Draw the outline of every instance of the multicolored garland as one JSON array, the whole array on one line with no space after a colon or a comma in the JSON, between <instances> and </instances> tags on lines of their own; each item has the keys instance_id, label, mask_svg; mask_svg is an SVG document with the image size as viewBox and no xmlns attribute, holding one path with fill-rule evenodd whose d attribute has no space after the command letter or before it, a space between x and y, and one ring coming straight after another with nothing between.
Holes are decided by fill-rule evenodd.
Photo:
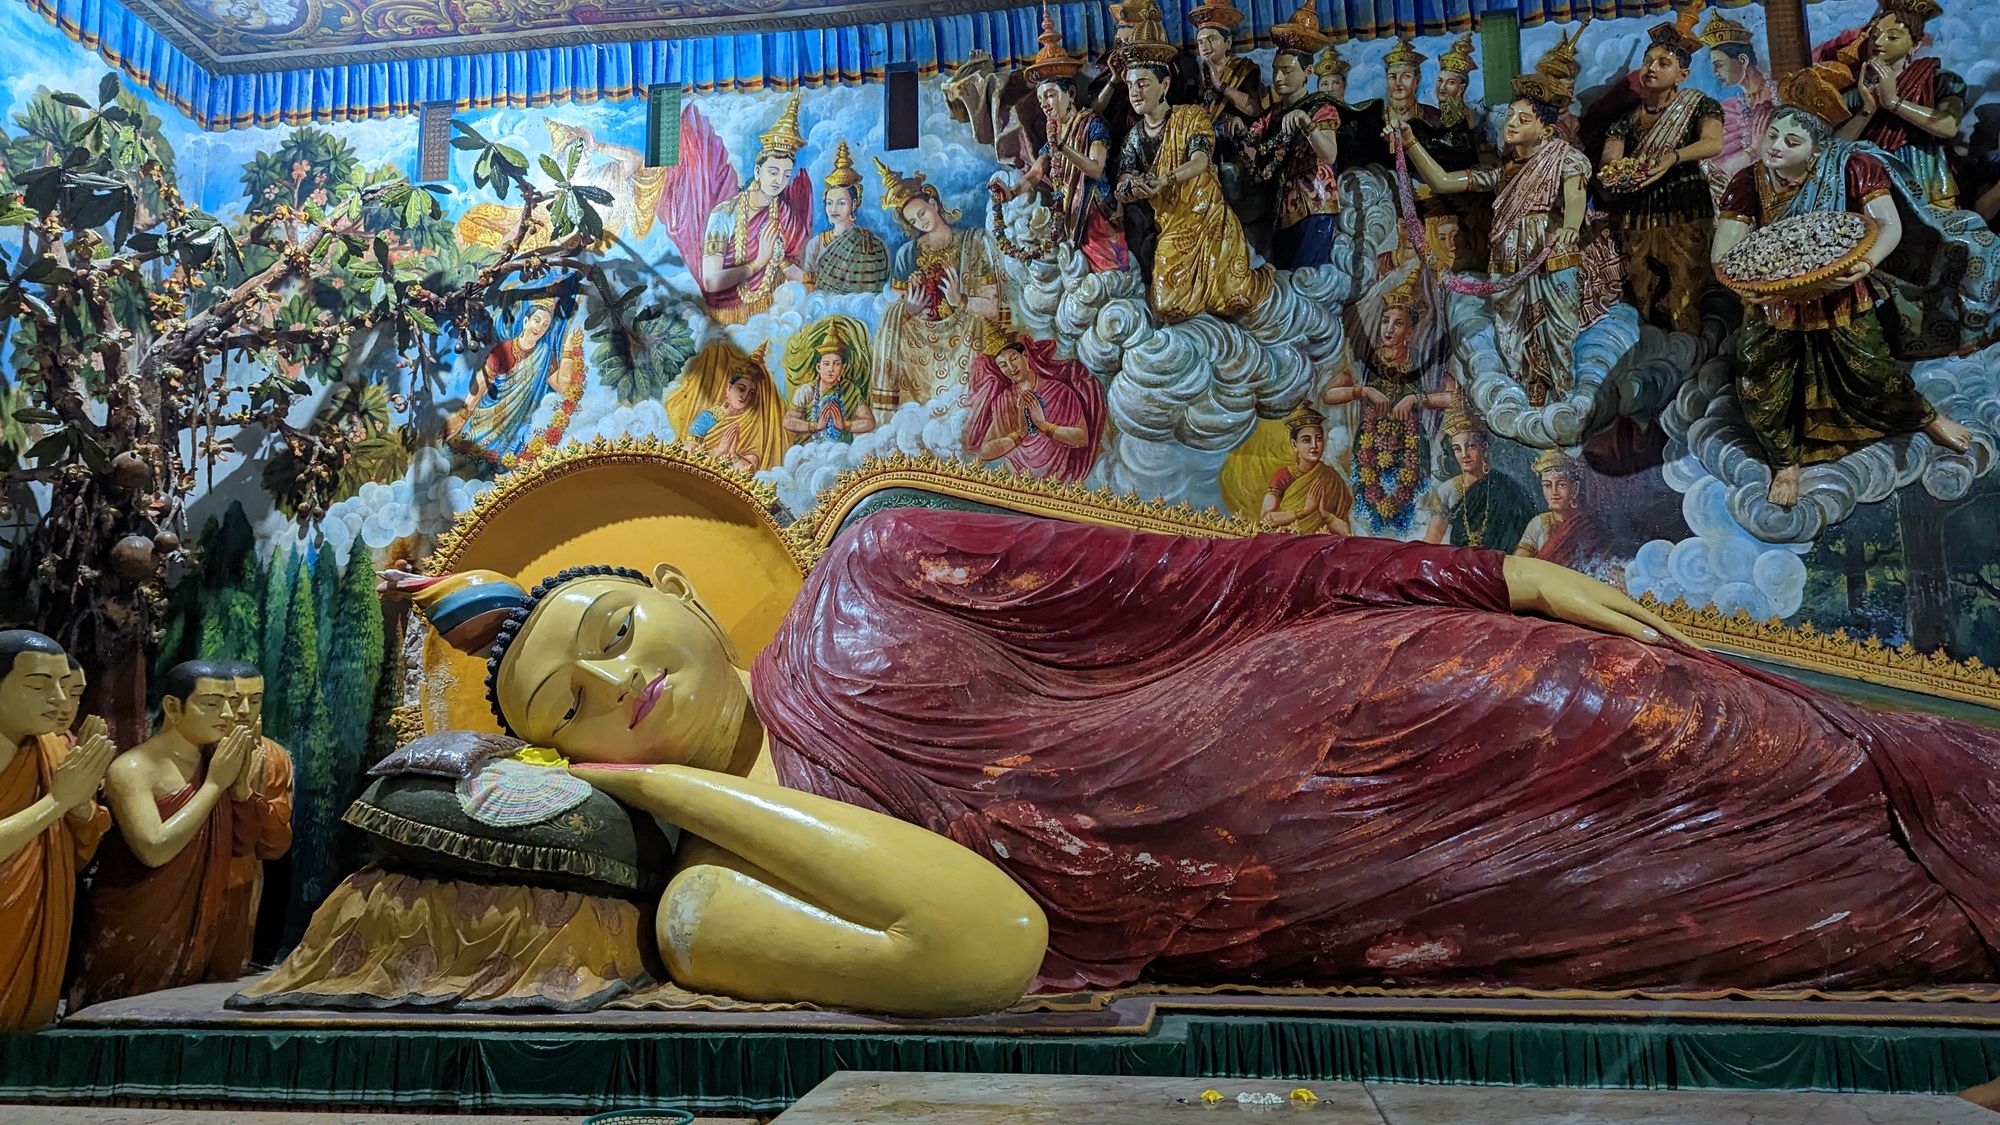
<instances>
[{"instance_id":1,"label":"multicolored garland","mask_svg":"<svg viewBox=\"0 0 2000 1125\"><path fill-rule=\"evenodd\" d=\"M1367 407L1356 442L1355 470L1360 482L1363 502L1373 515L1386 527L1394 527L1406 516L1415 499L1423 477L1423 441L1420 424L1398 420L1378 408ZM1393 491L1385 486L1385 476L1393 476L1395 483ZM1389 437L1387 442L1377 442L1378 435Z\"/></svg>"},{"instance_id":2,"label":"multicolored garland","mask_svg":"<svg viewBox=\"0 0 2000 1125\"><path fill-rule=\"evenodd\" d=\"M1014 242L1007 233L1002 214L1002 204L1000 199L989 194L989 228L996 244L1007 256L1020 261L1048 260L1060 242L1060 234L1052 235L1044 240L1035 241L1024 247Z\"/></svg>"},{"instance_id":3,"label":"multicolored garland","mask_svg":"<svg viewBox=\"0 0 2000 1125\"><path fill-rule=\"evenodd\" d=\"M1444 286L1452 292L1481 297L1490 297L1522 285L1541 270L1553 251L1546 241L1541 251L1527 266L1513 274L1501 279L1478 279L1444 270L1431 261L1418 212L1409 170L1406 149L1400 131L1392 132L1395 175L1404 233L1417 253L1420 264L1425 271L1438 276Z\"/></svg>"}]
</instances>

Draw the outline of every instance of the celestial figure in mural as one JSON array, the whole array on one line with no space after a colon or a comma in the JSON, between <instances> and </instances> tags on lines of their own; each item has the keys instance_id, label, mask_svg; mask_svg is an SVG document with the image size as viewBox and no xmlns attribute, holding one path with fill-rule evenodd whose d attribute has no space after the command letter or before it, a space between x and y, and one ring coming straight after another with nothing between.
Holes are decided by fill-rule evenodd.
<instances>
[{"instance_id":1,"label":"celestial figure in mural","mask_svg":"<svg viewBox=\"0 0 2000 1125\"><path fill-rule=\"evenodd\" d=\"M1459 36L1440 58L1434 88L1440 124L1448 129L1465 123L1478 132L1477 116L1468 104L1470 74L1477 69L1473 33L1467 32Z\"/></svg>"},{"instance_id":2,"label":"celestial figure in mural","mask_svg":"<svg viewBox=\"0 0 2000 1125\"><path fill-rule=\"evenodd\" d=\"M1513 553L1577 569L1588 561L1600 529L1585 505L1586 477L1582 463L1557 450L1546 450L1533 461L1532 468L1538 479L1547 510L1533 517L1523 530Z\"/></svg>"},{"instance_id":3,"label":"celestial figure in mural","mask_svg":"<svg viewBox=\"0 0 2000 1125\"><path fill-rule=\"evenodd\" d=\"M445 436L458 451L504 468L533 460L560 442L571 412L558 407L546 432L534 432L531 425L546 396L561 395L565 406L580 399L586 383L582 325L573 323L574 299L541 299L519 303L513 333L498 342L481 363L460 405L445 421Z\"/></svg>"},{"instance_id":4,"label":"celestial figure in mural","mask_svg":"<svg viewBox=\"0 0 2000 1125\"><path fill-rule=\"evenodd\" d=\"M1950 146L1957 137L1965 110L1966 82L1957 74L1943 69L1936 57L1913 57L1925 38L1926 25L1943 12L1935 0L1883 0L1864 30L1868 47L1854 88L1845 95L1852 116L1842 123L1837 134L1843 140L1864 140L1899 158L1915 175L1930 203L1949 210L1957 207L1958 187L1950 166Z\"/></svg>"},{"instance_id":5,"label":"celestial figure in mural","mask_svg":"<svg viewBox=\"0 0 2000 1125\"><path fill-rule=\"evenodd\" d=\"M61 998L69 954L78 874L90 861L111 821L95 797L116 752L99 719L86 720L75 748L61 736L61 717L73 704L63 685L69 660L54 639L26 630L0 630L0 964L7 968L0 980L0 1031L30 1031L53 1021Z\"/></svg>"},{"instance_id":6,"label":"celestial figure in mural","mask_svg":"<svg viewBox=\"0 0 2000 1125\"><path fill-rule=\"evenodd\" d=\"M1439 165L1448 171L1461 171L1478 165L1480 145L1475 121L1469 116L1447 124L1442 109L1418 100L1422 65L1428 59L1407 40L1399 40L1384 57L1387 98L1356 109L1356 140L1364 140L1374 151L1362 149L1351 155L1348 162L1392 163L1392 156L1380 143L1384 128L1406 125ZM1475 239L1479 226L1469 217L1472 210L1462 201L1438 198L1424 185L1416 190L1417 210L1426 245L1435 253L1446 250L1451 256L1440 264L1450 269L1478 269L1483 265L1481 244ZM1423 250L1409 245L1409 231L1399 223L1397 257ZM1378 264L1387 273L1387 262Z\"/></svg>"},{"instance_id":7,"label":"celestial figure in mural","mask_svg":"<svg viewBox=\"0 0 2000 1125\"><path fill-rule=\"evenodd\" d=\"M1697 300L1713 280L1708 254L1714 218L1714 200L1701 164L1723 151L1723 110L1710 95L1684 86L1694 53L1703 47L1692 31L1700 5L1691 4L1681 10L1677 22L1654 26L1638 77L1642 103L1613 121L1607 133L1600 174L1624 256L1624 267L1634 303L1646 322L1666 330L1696 333L1701 325Z\"/></svg>"},{"instance_id":8,"label":"celestial figure in mural","mask_svg":"<svg viewBox=\"0 0 2000 1125\"><path fill-rule=\"evenodd\" d=\"M1431 433L1441 412L1455 400L1435 354L1443 347L1437 316L1428 316L1419 289L1420 276L1414 269L1382 279L1376 292L1356 305L1357 319L1366 325L1367 344L1353 362L1341 368L1320 399L1327 406L1359 405L1359 418L1354 430L1350 487L1356 499L1352 529L1355 534L1410 539L1422 533L1419 511L1432 486ZM1363 335L1358 325L1350 328L1350 338Z\"/></svg>"},{"instance_id":9,"label":"celestial figure in mural","mask_svg":"<svg viewBox=\"0 0 2000 1125\"><path fill-rule=\"evenodd\" d=\"M1739 92L1722 100L1723 120L1723 146L1721 154L1707 162L1706 168L1711 184L1719 195L1734 175L1757 161L1771 117L1779 103L1777 87L1759 68L1753 32L1746 26L1713 10L1699 37L1703 45L1708 48L1709 61L1719 84Z\"/></svg>"},{"instance_id":10,"label":"celestial figure in mural","mask_svg":"<svg viewBox=\"0 0 2000 1125\"><path fill-rule=\"evenodd\" d=\"M1486 268L1493 277L1479 289L1491 298L1498 346L1509 370L1527 391L1532 406L1568 395L1573 386L1574 345L1581 330L1603 313L1617 295L1615 246L1601 225L1591 228L1591 245L1584 240L1590 162L1561 136L1557 122L1572 98L1572 84L1578 71L1572 37L1564 39L1538 62L1535 71L1512 80L1517 99L1510 107L1501 136L1509 157L1505 165L1455 172L1443 169L1413 133L1404 137L1411 166L1433 191L1446 195L1477 190L1494 192Z\"/></svg>"},{"instance_id":11,"label":"celestial figure in mural","mask_svg":"<svg viewBox=\"0 0 2000 1125\"><path fill-rule=\"evenodd\" d=\"M1120 159L1119 199L1145 205L1158 231L1150 277L1150 306L1159 319L1171 324L1205 313L1223 317L1235 316L1259 305L1271 290L1271 269L1251 267L1251 249L1240 222L1224 201L1213 163L1215 132L1205 110L1195 105L1170 106L1167 97L1173 46L1166 41L1154 0L1135 0L1120 11L1139 20L1122 50L1127 66L1124 77L1136 117Z\"/></svg>"},{"instance_id":12,"label":"celestial figure in mural","mask_svg":"<svg viewBox=\"0 0 2000 1125\"><path fill-rule=\"evenodd\" d=\"M1094 465L1108 425L1108 411L1103 388L1081 363L1056 357L1054 341L1005 337L994 340L974 361L971 378L972 407L964 435L963 446L983 462L1000 462L1020 474L1066 483L1082 481Z\"/></svg>"},{"instance_id":13,"label":"celestial figure in mural","mask_svg":"<svg viewBox=\"0 0 2000 1125\"><path fill-rule=\"evenodd\" d=\"M998 275L984 230L954 227L961 213L944 205L938 191L921 172L906 178L876 158L884 208L896 217L911 238L893 255L892 284L901 297L883 316L877 334L869 401L878 415L892 413L904 402L929 403L948 391L964 391L979 344L1004 314Z\"/></svg>"},{"instance_id":14,"label":"celestial figure in mural","mask_svg":"<svg viewBox=\"0 0 2000 1125\"><path fill-rule=\"evenodd\" d=\"M1270 105L1250 129L1250 147L1255 156L1257 174L1275 198L1270 260L1276 268L1287 271L1329 264L1339 229L1338 137L1342 119L1339 103L1332 95L1306 92L1314 55L1327 45L1312 0L1307 0L1288 21L1275 25L1270 32L1275 43Z\"/></svg>"},{"instance_id":15,"label":"celestial figure in mural","mask_svg":"<svg viewBox=\"0 0 2000 1125\"><path fill-rule=\"evenodd\" d=\"M2000 781L2000 736L1925 714L1875 712L1674 642L1664 621L1602 584L1534 558L1357 537L1270 535L1228 540L1179 538L1022 517L908 509L868 515L834 541L749 673L683 575L569 571L518 601L506 639L457 638L493 660L495 714L520 737L555 748L597 786L697 838L661 900L659 948L677 985L735 997L930 1015L999 1009L1029 986L1058 991L1158 982L1574 989L1867 988L1991 982L1995 962L1979 934L2000 928L2000 874L1983 842L2000 834L1988 787ZM632 708L631 683L666 684L674 705ZM624 629L616 651L578 656L577 637ZM938 684L961 685L941 713Z\"/></svg>"},{"instance_id":16,"label":"celestial figure in mural","mask_svg":"<svg viewBox=\"0 0 2000 1125\"><path fill-rule=\"evenodd\" d=\"M1513 552L1536 508L1526 491L1515 480L1491 466L1490 439L1485 427L1461 402L1446 410L1442 427L1460 472L1431 491L1424 500L1430 516L1425 538L1430 543L1450 542L1453 546L1484 547L1504 553Z\"/></svg>"},{"instance_id":17,"label":"celestial figure in mural","mask_svg":"<svg viewBox=\"0 0 2000 1125\"><path fill-rule=\"evenodd\" d=\"M85 904L78 989L84 1005L212 980L231 979L215 961L227 926L243 922L224 915L232 863L239 837L239 819L258 820L256 808L234 796L243 774L251 765L255 740L238 712L241 701L230 669L214 662L187 661L170 669L164 678L160 727L152 737L117 756L106 775L105 789L118 831L106 841ZM256 839L262 827L256 824L240 838Z\"/></svg>"},{"instance_id":18,"label":"celestial figure in mural","mask_svg":"<svg viewBox=\"0 0 2000 1125\"><path fill-rule=\"evenodd\" d=\"M1336 470L1322 460L1326 444L1324 416L1303 401L1283 421L1294 451L1294 463L1274 472L1258 513L1259 522L1270 527L1289 528L1301 533L1349 533L1350 527L1347 517L1354 495Z\"/></svg>"},{"instance_id":19,"label":"celestial figure in mural","mask_svg":"<svg viewBox=\"0 0 2000 1125\"><path fill-rule=\"evenodd\" d=\"M1251 163L1255 156L1247 142L1248 129L1267 109L1270 98L1257 63L1234 53L1234 32L1245 16L1228 0L1206 0L1186 13L1194 32L1193 96L1186 96L1177 86L1169 89L1169 100L1175 104L1194 102L1207 111L1216 134L1212 158L1224 198L1237 214L1254 246L1261 250L1266 246L1270 228L1268 192L1261 190ZM1184 53L1175 59L1183 65L1188 61Z\"/></svg>"},{"instance_id":20,"label":"celestial figure in mural","mask_svg":"<svg viewBox=\"0 0 2000 1125\"><path fill-rule=\"evenodd\" d=\"M695 356L664 404L676 443L704 450L747 474L777 466L791 442L785 427L783 401L764 362L768 344L747 355L724 340L716 340Z\"/></svg>"},{"instance_id":21,"label":"celestial figure in mural","mask_svg":"<svg viewBox=\"0 0 2000 1125\"><path fill-rule=\"evenodd\" d=\"M1330 96L1344 105L1347 100L1348 77L1352 66L1340 53L1337 46L1329 45L1322 51L1313 67L1316 83L1316 91Z\"/></svg>"},{"instance_id":22,"label":"celestial figure in mural","mask_svg":"<svg viewBox=\"0 0 2000 1125\"><path fill-rule=\"evenodd\" d=\"M781 425L798 441L831 441L850 444L855 436L872 432L878 423L869 401L870 358L866 325L850 316L834 316L815 323L790 338L785 347L784 364L791 392Z\"/></svg>"},{"instance_id":23,"label":"celestial figure in mural","mask_svg":"<svg viewBox=\"0 0 2000 1125\"><path fill-rule=\"evenodd\" d=\"M1129 265L1129 255L1108 176L1112 154L1109 131L1096 115L1078 106L1076 80L1083 61L1066 53L1051 15L1044 11L1040 51L1026 70L1044 114L1048 137L1027 172L1010 187L995 183L989 186L996 199L1016 198L1036 190L1045 192L1061 219L1064 241L1081 251L1092 270L1123 270Z\"/></svg>"},{"instance_id":24,"label":"celestial figure in mural","mask_svg":"<svg viewBox=\"0 0 2000 1125\"><path fill-rule=\"evenodd\" d=\"M221 668L230 674L238 701L237 721L248 728L253 742L247 765L230 792L238 853L231 858L216 950L211 962L215 979L238 979L248 970L264 886L265 863L282 857L291 849L294 770L288 751L263 733L264 674L253 664L233 660Z\"/></svg>"},{"instance_id":25,"label":"celestial figure in mural","mask_svg":"<svg viewBox=\"0 0 2000 1125\"><path fill-rule=\"evenodd\" d=\"M691 104L683 111L679 165L670 171L661 200L667 227L696 278L712 320L737 325L768 309L778 285L803 278L802 257L812 230L810 177L798 171L798 154L806 146L799 124L800 96L794 94L776 123L762 134L749 180L738 188L728 152L712 128Z\"/></svg>"},{"instance_id":26,"label":"celestial figure in mural","mask_svg":"<svg viewBox=\"0 0 2000 1125\"><path fill-rule=\"evenodd\" d=\"M1972 439L1969 430L1938 413L1917 390L1905 364L1894 354L1883 317L1896 314L1890 299L1896 271L1882 267L1909 238L1911 246L1944 241L1929 231L1946 215L1924 202L1924 186L1906 168L1871 145L1835 139L1824 119L1789 105L1773 114L1760 163L1737 173L1722 199L1712 254L1720 263L1753 231L1787 218L1832 210L1868 215L1880 228L1864 259L1820 287L1786 299L1748 300L1737 352L1737 394L1773 476L1768 495L1772 503L1785 508L1797 503L1803 467L1833 460L1892 435L1922 431L1945 448L1964 450ZM1990 311L2000 279L1982 280ZM1896 258L1897 266L1924 266L1907 253Z\"/></svg>"},{"instance_id":27,"label":"celestial figure in mural","mask_svg":"<svg viewBox=\"0 0 2000 1125\"><path fill-rule=\"evenodd\" d=\"M823 202L830 229L815 236L805 250L803 280L812 290L830 294L875 293L882 291L890 276L888 249L879 236L856 222L862 198L863 178L855 168L846 140L837 144L832 170L826 175Z\"/></svg>"}]
</instances>

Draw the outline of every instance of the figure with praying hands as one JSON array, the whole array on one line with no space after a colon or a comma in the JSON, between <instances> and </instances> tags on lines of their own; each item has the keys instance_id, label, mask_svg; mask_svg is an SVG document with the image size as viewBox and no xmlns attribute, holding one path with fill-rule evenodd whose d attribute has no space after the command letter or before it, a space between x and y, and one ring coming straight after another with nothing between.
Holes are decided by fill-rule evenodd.
<instances>
[{"instance_id":1,"label":"figure with praying hands","mask_svg":"<svg viewBox=\"0 0 2000 1125\"><path fill-rule=\"evenodd\" d=\"M1942 68L1938 58L1914 54L1927 41L1926 26L1943 12L1935 0L1883 0L1864 31L1865 51L1855 87L1845 95L1851 115L1837 130L1840 140L1864 140L1895 156L1914 173L1930 203L1948 210L1958 207L1958 186L1950 166L1950 146L1957 140L1965 110L1966 83L1960 75Z\"/></svg>"},{"instance_id":2,"label":"figure with praying hands","mask_svg":"<svg viewBox=\"0 0 2000 1125\"><path fill-rule=\"evenodd\" d=\"M213 979L238 979L248 970L265 884L265 864L283 857L292 846L293 764L285 748L265 735L263 717L265 678L260 669L246 661L230 661L221 669L231 676L238 701L238 722L249 729L251 747L246 766L230 791L234 839L219 937L211 962Z\"/></svg>"}]
</instances>

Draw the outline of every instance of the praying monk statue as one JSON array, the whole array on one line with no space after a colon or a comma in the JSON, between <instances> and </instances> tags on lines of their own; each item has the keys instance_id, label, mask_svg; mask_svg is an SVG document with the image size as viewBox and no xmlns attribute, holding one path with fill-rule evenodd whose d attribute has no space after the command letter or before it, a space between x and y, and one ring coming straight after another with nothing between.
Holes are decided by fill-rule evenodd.
<instances>
[{"instance_id":1,"label":"praying monk statue","mask_svg":"<svg viewBox=\"0 0 2000 1125\"><path fill-rule=\"evenodd\" d=\"M229 922L226 904L232 857L237 853L234 789L252 759L253 733L239 718L240 693L229 665L190 660L172 668L164 677L161 726L152 738L116 756L104 781L117 831L107 842L86 903L79 988L80 1006L224 977L214 960Z\"/></svg>"},{"instance_id":2,"label":"praying monk statue","mask_svg":"<svg viewBox=\"0 0 2000 1125\"><path fill-rule=\"evenodd\" d=\"M873 513L845 530L814 567L777 634L744 672L724 631L677 569L570 568L527 591L498 574L388 575L451 644L489 654L489 700L506 729L563 756L596 787L685 831L656 920L659 952L676 984L725 995L932 1016L996 1010L1023 993L1157 983L1539 989L1868 989L2000 982L2000 732L1917 713L1881 713L1698 650L1621 592L1558 565L1488 549L1292 533L1216 541L979 513L905 509ZM323 909L313 928L330 934L342 921Z\"/></svg>"},{"instance_id":3,"label":"praying monk statue","mask_svg":"<svg viewBox=\"0 0 2000 1125\"><path fill-rule=\"evenodd\" d=\"M55 1019L68 962L77 873L92 856L110 818L94 798L116 751L99 718L85 720L80 744L72 749L63 735L65 714L74 715L64 683L70 665L62 648L50 637L27 630L0 631L0 1032L36 1029Z\"/></svg>"},{"instance_id":4,"label":"praying monk statue","mask_svg":"<svg viewBox=\"0 0 2000 1125\"><path fill-rule=\"evenodd\" d=\"M286 749L263 735L264 674L252 663L234 660L222 667L232 678L236 695L238 723L249 727L252 741L248 764L230 792L234 843L220 932L209 979L231 980L241 977L248 970L264 885L264 863L284 856L292 845L293 766Z\"/></svg>"}]
</instances>

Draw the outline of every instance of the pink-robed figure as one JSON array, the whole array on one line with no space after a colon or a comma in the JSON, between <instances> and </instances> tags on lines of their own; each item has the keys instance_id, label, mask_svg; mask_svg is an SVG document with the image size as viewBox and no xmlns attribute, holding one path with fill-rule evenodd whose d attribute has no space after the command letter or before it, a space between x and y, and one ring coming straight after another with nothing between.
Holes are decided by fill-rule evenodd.
<instances>
[{"instance_id":1,"label":"pink-robed figure","mask_svg":"<svg viewBox=\"0 0 2000 1125\"><path fill-rule=\"evenodd\" d=\"M995 354L979 354L971 367L972 408L964 438L965 447L984 461L1000 461L1022 474L1067 482L1079 481L1088 475L1096 459L1106 426L1107 410L1103 389L1079 361L1057 359L1053 340L1019 340L1005 342Z\"/></svg>"},{"instance_id":2,"label":"pink-robed figure","mask_svg":"<svg viewBox=\"0 0 2000 1125\"><path fill-rule=\"evenodd\" d=\"M1653 645L1517 612L1519 582L1500 553L1354 537L1279 535L1213 541L960 512L880 512L847 531L816 566L780 632L753 665L750 690L781 784L888 814L947 836L1001 867L1047 914L1049 942L1036 987L1059 990L1155 982L1566 988L1878 988L1995 981L2000 922L2000 734L1926 715L1878 713L1675 643Z\"/></svg>"}]
</instances>

